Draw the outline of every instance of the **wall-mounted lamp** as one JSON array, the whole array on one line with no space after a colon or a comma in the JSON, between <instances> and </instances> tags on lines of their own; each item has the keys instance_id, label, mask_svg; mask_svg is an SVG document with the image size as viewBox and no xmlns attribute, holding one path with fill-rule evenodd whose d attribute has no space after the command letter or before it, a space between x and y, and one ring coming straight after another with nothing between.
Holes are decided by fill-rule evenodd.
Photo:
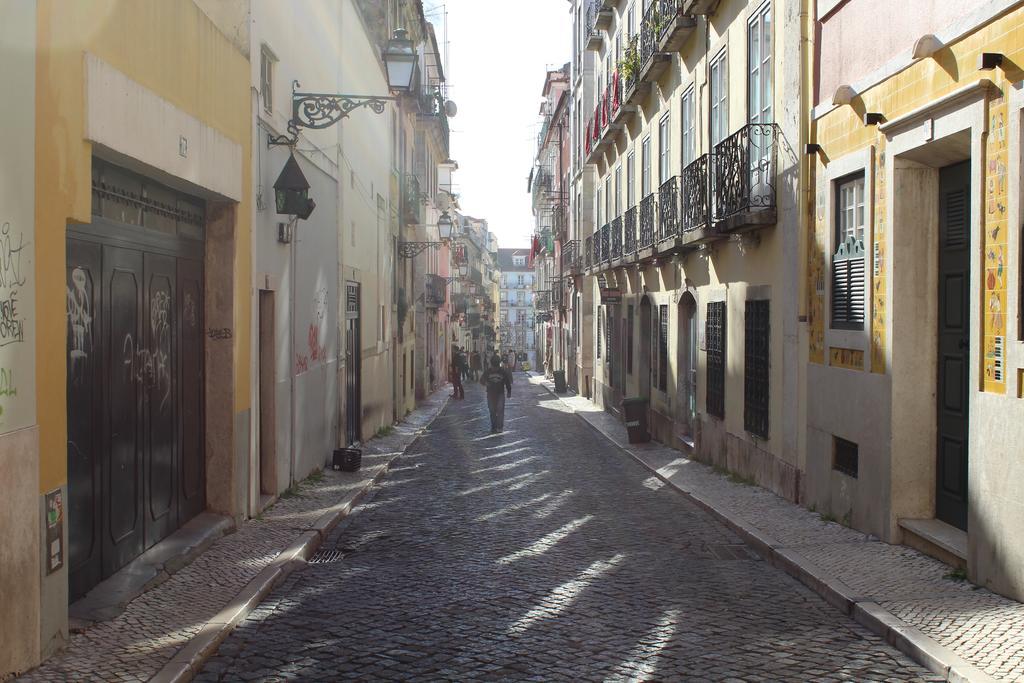
<instances>
[{"instance_id":1,"label":"wall-mounted lamp","mask_svg":"<svg viewBox=\"0 0 1024 683\"><path fill-rule=\"evenodd\" d=\"M407 242L403 241L399 242L399 256L402 258L413 258L429 248L436 248L449 243L453 235L453 222L446 210L438 219L437 226L441 242Z\"/></svg>"},{"instance_id":2,"label":"wall-mounted lamp","mask_svg":"<svg viewBox=\"0 0 1024 683\"><path fill-rule=\"evenodd\" d=\"M308 197L309 184L293 154L290 156L274 185L276 208L276 213L284 215L295 215L304 220L308 218L316 207L315 202Z\"/></svg>"},{"instance_id":3,"label":"wall-mounted lamp","mask_svg":"<svg viewBox=\"0 0 1024 683\"><path fill-rule=\"evenodd\" d=\"M868 112L864 114L864 125L869 126L874 126L884 122L885 118L883 114L876 112Z\"/></svg>"},{"instance_id":4,"label":"wall-mounted lamp","mask_svg":"<svg viewBox=\"0 0 1024 683\"><path fill-rule=\"evenodd\" d=\"M1002 65L1004 60L1004 55L1001 53L980 53L978 61L978 70L992 70Z\"/></svg>"}]
</instances>

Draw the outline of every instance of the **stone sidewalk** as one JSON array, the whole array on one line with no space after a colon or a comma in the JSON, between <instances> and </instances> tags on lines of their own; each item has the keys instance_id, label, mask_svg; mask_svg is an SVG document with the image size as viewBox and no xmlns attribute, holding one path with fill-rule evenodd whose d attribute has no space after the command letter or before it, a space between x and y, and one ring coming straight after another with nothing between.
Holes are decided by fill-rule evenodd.
<instances>
[{"instance_id":1,"label":"stone sidewalk","mask_svg":"<svg viewBox=\"0 0 1024 683\"><path fill-rule=\"evenodd\" d=\"M934 672L953 680L985 680L1024 681L1024 605L952 576L950 567L909 547L892 545L833 522L825 522L821 516L785 500L764 489L739 482L658 443L628 444L625 425L587 399L576 395L558 395L563 404L653 472L651 486L671 485L734 529L772 563L790 573L832 603ZM536 374L529 380L554 392L553 383Z\"/></svg>"},{"instance_id":2,"label":"stone sidewalk","mask_svg":"<svg viewBox=\"0 0 1024 683\"><path fill-rule=\"evenodd\" d=\"M242 523L236 531L215 541L207 551L156 587L130 602L119 616L72 635L67 649L19 679L23 681L145 681L152 678L189 680L193 668L266 593L290 573L295 561L303 562L332 527L355 505L372 483L386 473L392 461L404 452L437 416L448 400L448 387L443 387L429 397L388 435L374 438L364 446L361 471L353 473L337 472L328 469L288 491L262 515ZM230 620L218 618L228 612Z\"/></svg>"}]
</instances>

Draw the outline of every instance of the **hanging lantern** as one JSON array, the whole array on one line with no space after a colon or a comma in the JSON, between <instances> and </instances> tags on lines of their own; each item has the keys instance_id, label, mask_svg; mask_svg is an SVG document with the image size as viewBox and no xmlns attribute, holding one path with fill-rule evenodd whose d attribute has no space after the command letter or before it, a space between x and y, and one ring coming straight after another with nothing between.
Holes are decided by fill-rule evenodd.
<instances>
[{"instance_id":1,"label":"hanging lantern","mask_svg":"<svg viewBox=\"0 0 1024 683\"><path fill-rule=\"evenodd\" d=\"M276 213L284 215L295 215L303 219L308 219L315 207L315 202L308 197L309 184L293 154L288 160L274 184L276 208Z\"/></svg>"}]
</instances>

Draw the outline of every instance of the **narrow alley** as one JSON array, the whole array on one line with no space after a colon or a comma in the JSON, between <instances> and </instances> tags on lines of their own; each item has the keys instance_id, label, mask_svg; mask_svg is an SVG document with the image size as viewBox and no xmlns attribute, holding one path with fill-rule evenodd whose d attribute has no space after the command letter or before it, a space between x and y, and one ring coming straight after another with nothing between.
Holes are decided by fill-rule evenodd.
<instances>
[{"instance_id":1,"label":"narrow alley","mask_svg":"<svg viewBox=\"0 0 1024 683\"><path fill-rule=\"evenodd\" d=\"M471 382L464 401L452 401L362 505L332 533L305 569L295 572L233 632L196 680L667 680L937 680L784 573L766 564L731 531L653 477L549 393L517 373L504 434L490 435L483 389Z\"/></svg>"}]
</instances>

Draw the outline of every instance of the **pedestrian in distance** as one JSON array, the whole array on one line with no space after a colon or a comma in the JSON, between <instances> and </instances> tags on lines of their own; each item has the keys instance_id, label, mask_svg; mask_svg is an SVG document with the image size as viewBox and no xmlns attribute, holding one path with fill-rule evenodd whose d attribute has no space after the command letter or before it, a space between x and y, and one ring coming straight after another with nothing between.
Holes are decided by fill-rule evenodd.
<instances>
[{"instance_id":1,"label":"pedestrian in distance","mask_svg":"<svg viewBox=\"0 0 1024 683\"><path fill-rule=\"evenodd\" d=\"M481 354L479 352L474 350L471 355L470 367L471 375L471 380L475 381L479 376L482 370Z\"/></svg>"},{"instance_id":2,"label":"pedestrian in distance","mask_svg":"<svg viewBox=\"0 0 1024 683\"><path fill-rule=\"evenodd\" d=\"M504 414L506 397L510 398L512 389L512 375L510 370L502 367L501 360L496 354L491 360L490 367L482 374L480 382L486 387L487 400L491 423L491 434L503 432Z\"/></svg>"},{"instance_id":3,"label":"pedestrian in distance","mask_svg":"<svg viewBox=\"0 0 1024 683\"><path fill-rule=\"evenodd\" d=\"M457 350L453 355L449 368L449 380L452 384L453 390L452 398L457 400L465 397L462 381L461 368L458 359Z\"/></svg>"},{"instance_id":4,"label":"pedestrian in distance","mask_svg":"<svg viewBox=\"0 0 1024 683\"><path fill-rule=\"evenodd\" d=\"M464 346L460 347L458 356L459 360L459 368L462 380L468 380L470 372L468 356Z\"/></svg>"}]
</instances>

